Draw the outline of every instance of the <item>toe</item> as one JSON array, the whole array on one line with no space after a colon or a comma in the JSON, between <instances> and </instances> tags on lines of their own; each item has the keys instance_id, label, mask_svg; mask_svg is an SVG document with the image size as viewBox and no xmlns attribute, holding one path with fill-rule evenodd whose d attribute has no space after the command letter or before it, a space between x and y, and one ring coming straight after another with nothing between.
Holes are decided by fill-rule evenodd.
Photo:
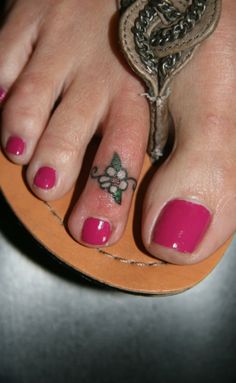
<instances>
[{"instance_id":1,"label":"toe","mask_svg":"<svg viewBox=\"0 0 236 383\"><path fill-rule=\"evenodd\" d=\"M124 230L128 215L133 194L142 165L146 147L148 131L146 128L148 125L148 108L145 100L140 97L140 90L130 94L122 94L114 101L110 110L109 115L105 123L105 133L99 148L85 189L78 202L74 208L69 220L69 229L74 238L79 242L87 246L101 246L110 245L119 240Z\"/></svg>"},{"instance_id":2,"label":"toe","mask_svg":"<svg viewBox=\"0 0 236 383\"><path fill-rule=\"evenodd\" d=\"M14 162L20 164L26 164L30 161L38 141L41 135L44 130L52 110L57 97L60 91L61 81L54 75L50 76L49 71L43 73L37 65L37 72L28 68L22 74L17 81L4 107L2 114L2 145L5 150L6 155Z\"/></svg>"},{"instance_id":3,"label":"toe","mask_svg":"<svg viewBox=\"0 0 236 383\"><path fill-rule=\"evenodd\" d=\"M0 31L0 103L22 70L29 58L31 54L38 35L40 19L40 11L37 6L27 2L17 1L12 8L10 13L8 15L4 25Z\"/></svg>"},{"instance_id":4,"label":"toe","mask_svg":"<svg viewBox=\"0 0 236 383\"><path fill-rule=\"evenodd\" d=\"M196 263L210 255L231 236L235 229L235 211L236 207L235 194L236 183L233 176L235 172L235 166L232 161L233 150L227 151L227 155L223 155L211 148L200 150L197 143L195 148L189 149L177 146L171 157L156 174L149 188L144 205L143 220L143 242L150 253L169 262L179 264Z\"/></svg>"},{"instance_id":5,"label":"toe","mask_svg":"<svg viewBox=\"0 0 236 383\"><path fill-rule=\"evenodd\" d=\"M40 5L36 6L27 2L19 1L14 4L0 33L0 103L5 101L2 114L1 141L6 154L11 160L17 163L24 164L28 162L31 156L38 137L44 127L49 115L49 111L55 101L52 98L51 94L54 89L52 85L52 78L45 74L45 66L39 65L40 60L36 60L37 53L32 53L38 37L39 30L42 13Z\"/></svg>"},{"instance_id":6,"label":"toe","mask_svg":"<svg viewBox=\"0 0 236 383\"><path fill-rule=\"evenodd\" d=\"M156 174L149 188L144 205L143 220L143 240L146 247L152 255L170 262L178 264L196 263L209 256L233 234L236 228L235 212L236 208L235 192L236 188L235 171L236 141L235 126L236 122L235 107L235 89L236 85L235 68L233 73L232 67L236 57L232 47L234 39L228 39L221 23L215 34L200 49L190 64L176 77L170 102L170 106L176 129L176 142L172 153ZM228 66L225 61L219 59L217 70L215 64L215 56L223 51L223 56L228 62ZM225 73L224 80L221 73Z\"/></svg>"},{"instance_id":7,"label":"toe","mask_svg":"<svg viewBox=\"0 0 236 383\"><path fill-rule=\"evenodd\" d=\"M5 150L6 155L14 162L20 164L27 164L30 160L37 144L39 138L44 130L56 99L55 83L53 78L49 76L49 72L43 74L39 71L38 73L26 71L20 76L7 100L2 113L2 125L1 134L2 146Z\"/></svg>"},{"instance_id":8,"label":"toe","mask_svg":"<svg viewBox=\"0 0 236 383\"><path fill-rule=\"evenodd\" d=\"M53 200L62 197L74 184L79 174L85 151L103 116L106 105L105 96L102 90L94 88L89 100L84 95L89 93L87 88L89 84L73 84L67 91L59 105L52 116L47 127L39 141L37 147L31 160L27 172L27 180L34 193L40 198L44 200Z\"/></svg>"},{"instance_id":9,"label":"toe","mask_svg":"<svg viewBox=\"0 0 236 383\"><path fill-rule=\"evenodd\" d=\"M66 91L66 87L69 87L69 82L66 84L70 71L70 67L62 52L60 56L60 60L55 60L56 55L55 48L53 49L46 40L42 37L43 44L40 40L37 47L32 55L30 60L15 83L4 105L2 116L2 145L5 150L7 156L14 162L21 164L27 164L30 160L33 154L39 139L43 133L55 104L61 94Z\"/></svg>"}]
</instances>

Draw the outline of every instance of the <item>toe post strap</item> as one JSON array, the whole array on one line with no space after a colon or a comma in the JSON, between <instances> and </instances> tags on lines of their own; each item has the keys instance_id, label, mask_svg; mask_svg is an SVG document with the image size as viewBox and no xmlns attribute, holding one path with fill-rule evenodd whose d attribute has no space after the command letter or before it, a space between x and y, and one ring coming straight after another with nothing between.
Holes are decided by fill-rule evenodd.
<instances>
[{"instance_id":1,"label":"toe post strap","mask_svg":"<svg viewBox=\"0 0 236 383\"><path fill-rule=\"evenodd\" d=\"M120 5L121 14L119 32L119 36L122 50L128 63L138 76L142 78L146 85L148 90L147 95L150 105L151 122L148 151L151 158L155 161L160 157L168 137L168 98L170 91L170 83L172 79L191 59L195 51L199 44L212 34L216 27L220 17L221 11L221 0L121 0Z\"/></svg>"}]
</instances>

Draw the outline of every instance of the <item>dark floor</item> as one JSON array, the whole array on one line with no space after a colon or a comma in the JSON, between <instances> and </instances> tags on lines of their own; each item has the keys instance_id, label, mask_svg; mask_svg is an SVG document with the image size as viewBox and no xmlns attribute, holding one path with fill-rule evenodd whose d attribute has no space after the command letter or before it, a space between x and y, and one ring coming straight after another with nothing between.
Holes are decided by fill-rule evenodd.
<instances>
[{"instance_id":1,"label":"dark floor","mask_svg":"<svg viewBox=\"0 0 236 383\"><path fill-rule=\"evenodd\" d=\"M211 275L203 282L191 290L176 296L168 297L144 297L126 294L90 283L74 272L58 263L30 237L17 221L1 196L0 201L0 365L0 383L75 383L88 383L97 382L118 383L188 382L234 382L236 378L236 293L235 273L236 269L236 242Z\"/></svg>"}]
</instances>

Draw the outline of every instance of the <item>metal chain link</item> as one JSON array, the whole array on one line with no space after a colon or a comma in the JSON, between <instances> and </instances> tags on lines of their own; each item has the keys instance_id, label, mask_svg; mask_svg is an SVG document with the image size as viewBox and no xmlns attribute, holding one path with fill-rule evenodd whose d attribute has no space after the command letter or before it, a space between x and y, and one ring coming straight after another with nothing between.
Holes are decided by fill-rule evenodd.
<instances>
[{"instance_id":1,"label":"metal chain link","mask_svg":"<svg viewBox=\"0 0 236 383\"><path fill-rule=\"evenodd\" d=\"M169 42L173 42L183 37L194 28L196 24L201 18L206 8L207 0L193 0L192 5L189 6L184 14L183 14L170 3L169 0L149 0L145 7L140 11L138 16L132 29L134 36L136 50L149 73L156 74L158 75L159 86L161 86L167 75L178 62L181 57L181 53L170 55L159 60L152 49L156 46L162 46ZM150 24L156 16L161 13L168 22L172 24L175 23L175 24L152 33L151 37L147 35L147 30ZM129 2L134 0L125 0Z\"/></svg>"},{"instance_id":2,"label":"metal chain link","mask_svg":"<svg viewBox=\"0 0 236 383\"><path fill-rule=\"evenodd\" d=\"M160 30L152 33L150 40L150 43L152 47L160 46L164 46L166 43L173 42L184 37L188 33L194 28L196 24L202 17L205 11L206 7L207 0L193 0L192 4L187 10L182 18L174 25L168 28L163 28Z\"/></svg>"},{"instance_id":3,"label":"metal chain link","mask_svg":"<svg viewBox=\"0 0 236 383\"><path fill-rule=\"evenodd\" d=\"M141 60L145 65L147 69L150 73L158 73L158 60L155 56L152 50L150 43L150 39L147 35L147 29L150 24L159 11L165 17L167 21L172 22L176 21L182 14L172 5L168 1L164 0L150 0L146 6L139 13L139 17L136 19L134 27L132 29L134 36L135 43L137 52L139 53Z\"/></svg>"}]
</instances>

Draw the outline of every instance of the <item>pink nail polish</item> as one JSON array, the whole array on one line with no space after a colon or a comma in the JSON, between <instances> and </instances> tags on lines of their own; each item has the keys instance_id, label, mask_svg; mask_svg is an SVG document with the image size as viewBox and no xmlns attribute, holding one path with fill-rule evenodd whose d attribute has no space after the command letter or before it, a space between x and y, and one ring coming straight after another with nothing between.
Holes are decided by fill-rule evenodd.
<instances>
[{"instance_id":1,"label":"pink nail polish","mask_svg":"<svg viewBox=\"0 0 236 383\"><path fill-rule=\"evenodd\" d=\"M13 155L18 156L22 155L25 149L25 144L23 140L19 137L15 136L10 136L8 140L6 146L6 152Z\"/></svg>"},{"instance_id":2,"label":"pink nail polish","mask_svg":"<svg viewBox=\"0 0 236 383\"><path fill-rule=\"evenodd\" d=\"M186 200L176 199L169 202L165 205L158 218L153 233L153 242L159 245L184 253L192 253L201 241L208 228L211 221L211 214L207 208L200 204Z\"/></svg>"},{"instance_id":3,"label":"pink nail polish","mask_svg":"<svg viewBox=\"0 0 236 383\"><path fill-rule=\"evenodd\" d=\"M6 96L7 92L1 87L0 88L0 104L3 102Z\"/></svg>"},{"instance_id":4,"label":"pink nail polish","mask_svg":"<svg viewBox=\"0 0 236 383\"><path fill-rule=\"evenodd\" d=\"M109 223L100 219L94 218L88 218L85 222L83 227L82 234L82 241L90 245L103 245L107 243L110 237L111 233L111 227Z\"/></svg>"},{"instance_id":5,"label":"pink nail polish","mask_svg":"<svg viewBox=\"0 0 236 383\"><path fill-rule=\"evenodd\" d=\"M34 185L42 189L46 190L50 189L54 187L56 182L56 172L53 168L49 167L41 167L37 172L34 179Z\"/></svg>"}]
</instances>

